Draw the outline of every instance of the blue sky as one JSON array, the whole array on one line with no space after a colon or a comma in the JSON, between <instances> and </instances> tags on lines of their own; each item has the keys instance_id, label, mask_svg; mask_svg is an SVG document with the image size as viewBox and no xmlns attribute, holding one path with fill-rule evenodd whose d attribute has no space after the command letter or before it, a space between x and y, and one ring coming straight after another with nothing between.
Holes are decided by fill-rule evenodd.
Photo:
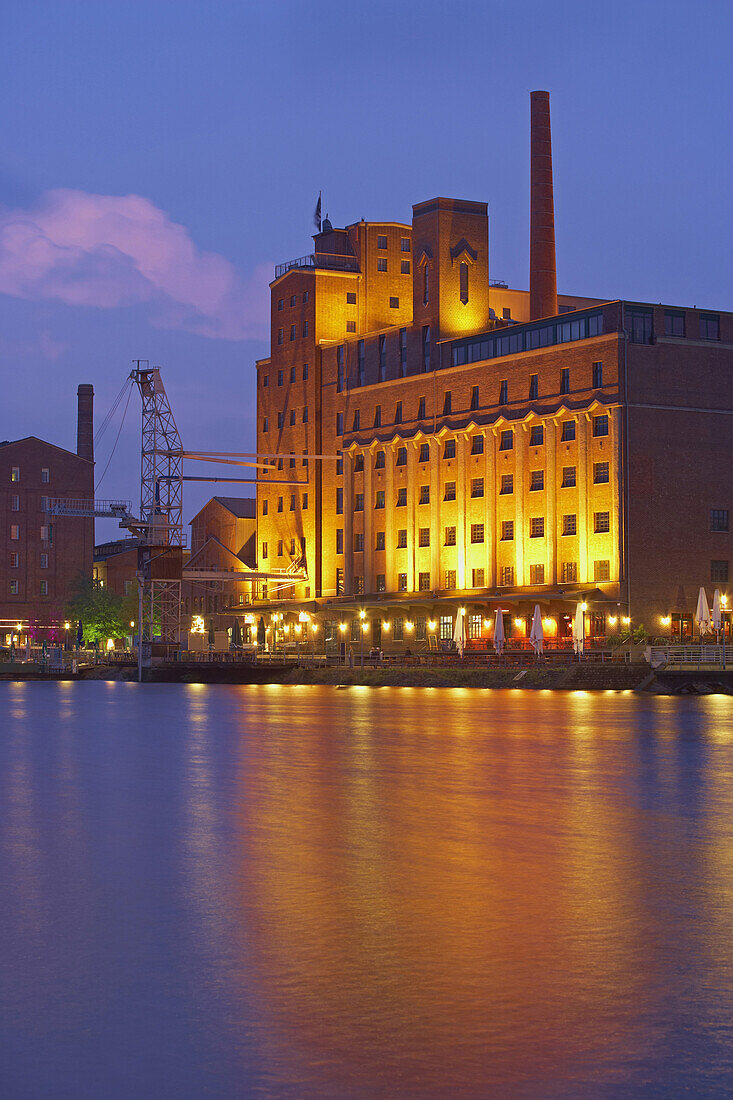
<instances>
[{"instance_id":1,"label":"blue sky","mask_svg":"<svg viewBox=\"0 0 733 1100\"><path fill-rule=\"evenodd\" d=\"M332 220L410 219L412 204L438 194L489 201L491 274L519 287L527 286L529 91L542 87L551 91L559 289L569 292L730 309L733 284L730 121L733 6L726 2L509 3L479 2L293 2L6 2L0 20L0 83L5 114L0 162L0 358L3 380L0 439L35 434L73 448L76 384L93 381L100 423L136 356L161 364L186 446L243 450L254 446L254 360L266 353L267 281L272 264L309 251L313 207L320 188ZM139 406L133 400L117 454L98 492L137 499ZM206 489L187 492L187 519L206 496ZM104 468L116 425L100 443L98 473Z\"/></svg>"}]
</instances>

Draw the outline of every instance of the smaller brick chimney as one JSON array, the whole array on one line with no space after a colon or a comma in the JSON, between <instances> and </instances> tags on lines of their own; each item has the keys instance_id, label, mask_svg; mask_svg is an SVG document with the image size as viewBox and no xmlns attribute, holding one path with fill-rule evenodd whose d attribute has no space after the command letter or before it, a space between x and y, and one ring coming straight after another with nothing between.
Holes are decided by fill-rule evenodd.
<instances>
[{"instance_id":1,"label":"smaller brick chimney","mask_svg":"<svg viewBox=\"0 0 733 1100\"><path fill-rule=\"evenodd\" d=\"M78 401L77 436L77 455L92 462L94 461L93 403L94 395L93 384L80 384L77 391Z\"/></svg>"},{"instance_id":2,"label":"smaller brick chimney","mask_svg":"<svg viewBox=\"0 0 733 1100\"><path fill-rule=\"evenodd\" d=\"M549 91L532 91L531 96L531 201L530 224L530 320L557 315L557 301L553 184L551 144Z\"/></svg>"}]
</instances>

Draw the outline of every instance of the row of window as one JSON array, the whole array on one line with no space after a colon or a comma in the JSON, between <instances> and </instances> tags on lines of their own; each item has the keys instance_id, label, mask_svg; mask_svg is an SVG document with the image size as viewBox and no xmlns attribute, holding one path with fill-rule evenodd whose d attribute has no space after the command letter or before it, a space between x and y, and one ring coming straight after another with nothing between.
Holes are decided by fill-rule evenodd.
<instances>
[{"instance_id":1,"label":"row of window","mask_svg":"<svg viewBox=\"0 0 733 1100\"><path fill-rule=\"evenodd\" d=\"M301 332L303 338L307 338L309 334L309 320L303 320ZM290 327L290 341L295 341L297 338L297 325L293 323ZM284 344L284 328L278 328L277 341L278 346Z\"/></svg>"},{"instance_id":2,"label":"row of window","mask_svg":"<svg viewBox=\"0 0 733 1100\"><path fill-rule=\"evenodd\" d=\"M608 414L600 414L592 418L592 435L596 438L608 437L610 423ZM514 449L514 429L502 429L499 435L499 451L510 451ZM562 421L561 442L570 442L576 439L576 420ZM544 444L544 425L535 425L530 428L529 447L537 447ZM483 455L485 435L472 435L470 455ZM443 460L450 460L456 457L456 439L445 440L443 447ZM407 464L407 446L400 446L396 452L396 466L403 466ZM429 443L421 443L419 452L418 461L424 463L430 461ZM344 435L344 414L340 411L336 416L336 435ZM383 469L385 465L384 450L375 452L375 469ZM354 410L351 432L356 433L360 431L360 411ZM354 468L356 472L363 468L363 455L356 455ZM401 423L402 403L398 401L395 423ZM374 427L381 427L381 407L378 406L376 420Z\"/></svg>"},{"instance_id":3,"label":"row of window","mask_svg":"<svg viewBox=\"0 0 733 1100\"><path fill-rule=\"evenodd\" d=\"M10 478L11 482L16 483L20 482L21 478L21 469L18 465L11 468L11 476ZM50 469L47 467L41 467L41 483L50 483Z\"/></svg>"},{"instance_id":4,"label":"row of window","mask_svg":"<svg viewBox=\"0 0 733 1100\"><path fill-rule=\"evenodd\" d=\"M594 512L594 533L610 533L610 513L606 511ZM530 517L528 529L530 538L545 538L545 517ZM563 536L573 536L577 534L577 514L566 514L561 517L561 530ZM472 544L482 544L485 540L485 525L481 523L471 524L470 537ZM501 522L501 541L515 541L515 524L513 519ZM444 546L456 546L457 526L445 526L444 531ZM431 531L430 527L418 528L418 546L424 548L430 546ZM408 529L399 529L396 538L396 549L404 549L408 547ZM384 530L375 533L375 551L386 550ZM354 552L363 552L365 548L363 533L354 533ZM336 554L343 554L343 529L336 529Z\"/></svg>"},{"instance_id":5,"label":"row of window","mask_svg":"<svg viewBox=\"0 0 733 1100\"><path fill-rule=\"evenodd\" d=\"M289 511L297 511L297 494L290 494L290 500ZM301 499L301 508L303 511L308 510L308 493L303 493ZM277 512L284 512L284 498L280 496L277 503ZM268 500L264 499L262 503L262 515L268 515Z\"/></svg>"},{"instance_id":6,"label":"row of window","mask_svg":"<svg viewBox=\"0 0 733 1100\"><path fill-rule=\"evenodd\" d=\"M290 541L289 557L294 558L296 554L297 539L293 537ZM299 539L300 552L300 556L304 556L306 552L306 540L304 536ZM277 544L277 556L281 557L284 556L284 540L280 539ZM269 551L268 542L262 542L262 559L267 559Z\"/></svg>"},{"instance_id":7,"label":"row of window","mask_svg":"<svg viewBox=\"0 0 733 1100\"><path fill-rule=\"evenodd\" d=\"M16 552L10 552L9 557L9 565L12 570L20 567L20 555ZM47 553L41 553L39 556L40 569L48 569L49 565L49 557Z\"/></svg>"},{"instance_id":8,"label":"row of window","mask_svg":"<svg viewBox=\"0 0 733 1100\"><path fill-rule=\"evenodd\" d=\"M309 407L304 405L301 409L301 422L305 424L309 422ZM278 412L277 417L277 426L279 430L285 426L285 412ZM297 409L291 409L289 415L289 422L290 426L295 426L297 419ZM269 417L263 417L262 428L263 433L269 433Z\"/></svg>"},{"instance_id":9,"label":"row of window","mask_svg":"<svg viewBox=\"0 0 733 1100\"><path fill-rule=\"evenodd\" d=\"M653 311L647 308L631 306L626 309L626 327L632 342L649 344L654 342ZM664 336L686 337L686 313L680 310L664 310ZM720 340L720 315L700 313L699 318L698 338L708 340Z\"/></svg>"},{"instance_id":10,"label":"row of window","mask_svg":"<svg viewBox=\"0 0 733 1100\"><path fill-rule=\"evenodd\" d=\"M290 297L289 303L292 308L298 304L298 295L293 294ZM309 300L309 291L305 291L302 295L302 303L307 304ZM277 305L278 312L284 310L284 299L279 299Z\"/></svg>"},{"instance_id":11,"label":"row of window","mask_svg":"<svg viewBox=\"0 0 733 1100\"><path fill-rule=\"evenodd\" d=\"M308 363L304 363L302 367L302 380L307 382L309 374L309 367ZM281 387L284 383L284 372L282 369L277 371L277 385ZM289 381L293 384L296 380L297 367L293 366L290 370L289 375ZM263 375L262 380L262 388L269 388L269 375Z\"/></svg>"},{"instance_id":12,"label":"row of window","mask_svg":"<svg viewBox=\"0 0 733 1100\"><path fill-rule=\"evenodd\" d=\"M499 335L486 335L452 344L451 362L453 366L477 362L568 342L586 339L603 334L603 318L600 312L572 320L542 324L531 327L523 325L518 331L503 329Z\"/></svg>"},{"instance_id":13,"label":"row of window","mask_svg":"<svg viewBox=\"0 0 733 1100\"><path fill-rule=\"evenodd\" d=\"M53 525L42 525L40 528L40 540L43 542L53 543ZM10 540L15 541L20 540L20 529L19 525L12 524L10 527Z\"/></svg>"},{"instance_id":14,"label":"row of window","mask_svg":"<svg viewBox=\"0 0 733 1100\"><path fill-rule=\"evenodd\" d=\"M386 258L377 258L377 271L385 273L388 271L388 262ZM411 265L409 260L402 260L400 263L400 273L404 275L409 275L411 272Z\"/></svg>"},{"instance_id":15,"label":"row of window","mask_svg":"<svg viewBox=\"0 0 733 1100\"><path fill-rule=\"evenodd\" d=\"M610 581L610 559L600 559L593 562L594 582ZM561 568L562 583L578 583L578 562L563 562ZM529 585L541 585L545 583L545 567L543 563L529 565ZM513 566L504 566L499 569L498 587L513 587L515 583L515 570ZM484 567L476 567L471 571L471 587L475 589L486 587L486 576ZM420 571L417 576L417 591L429 592L432 588L430 571ZM446 570L444 576L444 590L457 590L456 570ZM408 592L408 573L397 573L397 591ZM355 575L353 579L353 595L364 594L363 576ZM375 578L375 588L377 593L386 592L386 574L377 574ZM336 569L336 590L338 596L344 594L343 569ZM401 629L398 635L398 623L403 621L396 618L393 620L395 640L401 640ZM352 622L352 635L355 627L358 640L361 621L355 618ZM446 616L446 621L452 626L452 618ZM452 636L450 630L445 637Z\"/></svg>"},{"instance_id":16,"label":"row of window","mask_svg":"<svg viewBox=\"0 0 733 1100\"><path fill-rule=\"evenodd\" d=\"M380 250L386 250L388 246L388 240L386 235L377 235L377 248ZM407 237L401 237L401 244L400 248L402 252L409 253L411 250L411 240Z\"/></svg>"},{"instance_id":17,"label":"row of window","mask_svg":"<svg viewBox=\"0 0 733 1100\"><path fill-rule=\"evenodd\" d=\"M12 578L9 582L9 591L10 595L19 595L19 581ZM39 596L47 596L49 591L48 582L42 579L39 584Z\"/></svg>"}]
</instances>

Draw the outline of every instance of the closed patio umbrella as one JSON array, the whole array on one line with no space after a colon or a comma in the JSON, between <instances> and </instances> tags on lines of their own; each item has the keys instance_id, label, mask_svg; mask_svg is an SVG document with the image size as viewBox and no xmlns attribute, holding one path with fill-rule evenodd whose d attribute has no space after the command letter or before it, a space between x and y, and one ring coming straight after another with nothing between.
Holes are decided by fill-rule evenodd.
<instances>
[{"instance_id":1,"label":"closed patio umbrella","mask_svg":"<svg viewBox=\"0 0 733 1100\"><path fill-rule=\"evenodd\" d=\"M537 656L541 655L543 651L543 644L544 640L542 618L539 605L535 605L534 613L532 623L530 634L530 641L534 649Z\"/></svg>"},{"instance_id":2,"label":"closed patio umbrella","mask_svg":"<svg viewBox=\"0 0 733 1100\"><path fill-rule=\"evenodd\" d=\"M576 611L574 616L572 633L574 650L579 656L584 653L585 630L584 613L582 603L578 602L576 605Z\"/></svg>"},{"instance_id":3,"label":"closed patio umbrella","mask_svg":"<svg viewBox=\"0 0 733 1100\"><path fill-rule=\"evenodd\" d=\"M716 632L720 632L722 621L722 612L720 591L717 587L714 592L712 614L712 627Z\"/></svg>"},{"instance_id":4,"label":"closed patio umbrella","mask_svg":"<svg viewBox=\"0 0 733 1100\"><path fill-rule=\"evenodd\" d=\"M496 653L500 656L503 651L505 640L505 636L503 618L503 613L501 609L497 609L496 613L493 642Z\"/></svg>"},{"instance_id":5,"label":"closed patio umbrella","mask_svg":"<svg viewBox=\"0 0 733 1100\"><path fill-rule=\"evenodd\" d=\"M465 610L461 608L457 610L453 639L460 656L463 657L466 641Z\"/></svg>"},{"instance_id":6,"label":"closed patio umbrella","mask_svg":"<svg viewBox=\"0 0 733 1100\"><path fill-rule=\"evenodd\" d=\"M257 643L258 647L264 647L266 640L266 629L263 615L261 616L259 622L257 630Z\"/></svg>"},{"instance_id":7,"label":"closed patio umbrella","mask_svg":"<svg viewBox=\"0 0 733 1100\"><path fill-rule=\"evenodd\" d=\"M697 622L700 634L706 634L710 632L712 627L709 607L704 587L700 586L698 600L695 615L695 621Z\"/></svg>"},{"instance_id":8,"label":"closed patio umbrella","mask_svg":"<svg viewBox=\"0 0 733 1100\"><path fill-rule=\"evenodd\" d=\"M232 630L231 641L231 647L234 649L240 649L242 646L242 634L240 625L238 619L235 619Z\"/></svg>"}]
</instances>

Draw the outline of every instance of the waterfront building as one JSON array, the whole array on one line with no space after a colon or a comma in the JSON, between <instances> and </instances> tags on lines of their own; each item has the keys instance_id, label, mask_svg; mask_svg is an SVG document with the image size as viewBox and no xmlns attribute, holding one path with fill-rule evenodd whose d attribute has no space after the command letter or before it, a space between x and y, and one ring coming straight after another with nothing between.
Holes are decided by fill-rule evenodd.
<instances>
[{"instance_id":1,"label":"waterfront building","mask_svg":"<svg viewBox=\"0 0 733 1100\"><path fill-rule=\"evenodd\" d=\"M34 640L41 641L56 637L64 628L64 607L80 575L91 575L94 540L94 519L70 516L57 523L46 512L47 499L53 497L92 501L94 496L93 386L83 384L78 387L77 452L73 452L32 436L17 440L0 442L0 542L4 550L0 562L0 643L8 646L13 635L23 643L29 632Z\"/></svg>"},{"instance_id":2,"label":"waterfront building","mask_svg":"<svg viewBox=\"0 0 733 1100\"><path fill-rule=\"evenodd\" d=\"M509 632L525 635L536 603L544 609L546 634L568 638L577 601L587 603L589 633L600 637L642 623L651 634L690 633L699 585L726 590L733 547L730 531L733 315L705 308L556 295L548 102L545 93L533 93L531 274L529 293L490 280L487 204L439 197L413 206L412 223L359 221L339 230L325 221L309 255L277 267L271 289L271 355L257 364L257 451L267 457L257 495L257 549L260 569L305 565L308 576L262 605L268 610L317 614L337 641L336 629L380 646L451 634L456 607L466 606L471 641L486 641L496 608L504 611Z\"/></svg>"}]
</instances>

